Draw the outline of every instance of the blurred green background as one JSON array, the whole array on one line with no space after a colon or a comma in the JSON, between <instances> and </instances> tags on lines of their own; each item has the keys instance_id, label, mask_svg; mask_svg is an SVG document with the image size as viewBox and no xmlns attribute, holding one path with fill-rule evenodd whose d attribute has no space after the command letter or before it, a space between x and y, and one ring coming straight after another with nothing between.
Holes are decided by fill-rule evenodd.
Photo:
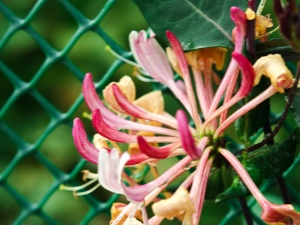
<instances>
[{"instance_id":1,"label":"blurred green background","mask_svg":"<svg viewBox=\"0 0 300 225\"><path fill-rule=\"evenodd\" d=\"M0 0L0 83L1 87L0 104L0 225L16 224L22 213L26 213L14 197L7 184L33 204L31 207L40 204L50 187L57 180L43 164L40 159L34 152L39 152L61 171L66 174L70 173L81 159L73 143L69 122L59 124L41 141L41 136L52 121L50 116L33 95L32 88L26 89L26 85L34 83L33 88L62 113L67 113L81 93L81 81L83 74L88 72L92 73L95 81L99 81L111 66L115 59L110 53L105 50L106 43L95 31L89 30L80 35L74 45L69 46L70 41L81 28L70 12L70 8L65 3L70 3L87 18L93 21L106 4L115 2L105 16L98 25L125 50L129 52L128 36L131 30L147 29L147 24L135 4L130 0L109 1L99 0L84 1L78 0L42 0L38 1L30 0ZM84 197L74 198L71 192L56 189L42 207L42 211L59 224L79 224L88 213L90 207ZM218 224L228 211L228 205L224 203L215 204L211 201L206 201L201 224ZM36 32L51 46L58 51L69 49L64 57L69 59L75 67L69 68L62 60L51 60L36 42L28 29L32 29ZM134 67L124 64L113 73L111 80L117 80L125 74L131 75ZM18 224L53 224L32 213ZM112 194L99 187L92 195L100 201L106 202ZM13 73L26 83L21 87L27 90L20 94L22 88L15 88L8 76ZM151 85L134 79L136 83L138 97L151 89ZM91 220L88 224L108 224L109 218L106 214L100 214ZM273 99L275 112L280 112L284 103L283 96ZM83 102L77 108L71 118L82 117L83 112L88 110ZM8 131L11 131L26 142L26 146L18 146ZM84 124L90 136L94 133L89 120L84 119ZM25 150L39 141L39 148L27 154ZM10 21L7 16L7 12L13 13L21 21ZM280 201L276 188L267 196ZM83 183L80 173L70 175L80 184ZM296 172L289 178L295 188L299 189L299 184L292 178L297 176ZM96 172L96 166L86 163L83 168ZM238 216L231 224L242 224L242 216ZM12 32L17 25L27 20L26 25L18 27L16 32ZM160 170L175 162L171 161L165 165L158 165ZM171 109L171 102L166 102L166 108ZM255 210L260 215L260 208L256 206ZM264 14L268 13L271 9L269 5ZM171 221L163 224L175 224ZM8 38L7 33L13 34ZM19 97L11 98L14 94ZM288 134L283 132L283 137ZM51 63L47 64L49 59Z\"/></svg>"}]
</instances>

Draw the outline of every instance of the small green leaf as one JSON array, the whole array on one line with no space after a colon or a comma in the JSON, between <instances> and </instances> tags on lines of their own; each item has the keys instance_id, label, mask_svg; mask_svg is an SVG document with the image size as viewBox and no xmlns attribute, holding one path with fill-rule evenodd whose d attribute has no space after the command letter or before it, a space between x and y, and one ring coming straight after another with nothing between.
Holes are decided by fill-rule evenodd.
<instances>
[{"instance_id":1,"label":"small green leaf","mask_svg":"<svg viewBox=\"0 0 300 225\"><path fill-rule=\"evenodd\" d=\"M238 119L235 123L235 127L236 133L240 141L245 144L246 148L247 147L251 145L251 141L250 139L258 130L264 126L269 119L270 107L269 100L266 100L243 116ZM263 76L259 84L253 88L251 92L245 99L243 103L244 104L245 104L253 99L263 92L263 91L267 89L270 84L269 79Z\"/></svg>"},{"instance_id":2,"label":"small green leaf","mask_svg":"<svg viewBox=\"0 0 300 225\"><path fill-rule=\"evenodd\" d=\"M285 61L289 61L296 60L300 59L300 52L291 47L285 39L272 39L266 42L256 44L256 46L257 56L261 57L270 54L280 54L283 58Z\"/></svg>"},{"instance_id":3,"label":"small green leaf","mask_svg":"<svg viewBox=\"0 0 300 225\"><path fill-rule=\"evenodd\" d=\"M233 44L231 40L231 35L234 24L230 18L230 7L235 6L239 7L244 11L247 7L247 0L225 0L212 2L211 0L134 0L142 12L148 23L151 28L158 37L168 44L165 34L166 30L172 31L180 41L185 51L189 51L202 48L219 46L232 49L233 48Z\"/></svg>"}]
</instances>

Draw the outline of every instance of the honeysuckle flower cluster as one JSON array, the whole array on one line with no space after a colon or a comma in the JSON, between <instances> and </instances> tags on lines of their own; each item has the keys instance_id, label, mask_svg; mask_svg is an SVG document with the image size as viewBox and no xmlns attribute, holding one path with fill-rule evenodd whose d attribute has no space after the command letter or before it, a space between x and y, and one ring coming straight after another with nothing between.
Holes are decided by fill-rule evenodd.
<instances>
[{"instance_id":1,"label":"honeysuckle flower cluster","mask_svg":"<svg viewBox=\"0 0 300 225\"><path fill-rule=\"evenodd\" d=\"M130 203L126 205L113 205L113 215L112 224L160 224L163 219L172 219L176 217L186 224L198 224L203 206L209 174L215 158L221 155L230 163L254 197L262 207L262 219L269 224L281 223L288 224L290 219L295 224L300 224L300 215L296 213L291 205L276 205L270 202L262 195L241 163L230 151L225 148L224 132L228 126L262 102L277 92L283 93L285 88L290 88L293 82L291 73L286 67L280 55L271 55L260 58L253 66L242 53L246 30L246 14L237 7L231 7L231 18L235 24L234 48L229 65L224 76L220 82L214 82L219 85L215 92L213 88L213 81L217 77L212 68L214 63L219 70L223 67L226 50L221 48L214 48L188 53L184 53L180 44L172 32L167 30L166 34L171 46L166 53L155 40L154 36L148 38L145 31L131 33L129 38L131 50L136 61L135 65L138 69L141 77L146 76L168 87L185 108L179 109L174 117L164 111L163 97L160 91L152 92L135 100L135 85L127 75L118 82L110 83L103 92L104 100L100 100L96 92L91 73L85 76L82 89L85 101L92 113L92 123L98 134L94 139L94 145L88 141L83 125L79 118L74 119L73 136L75 144L80 154L88 161L98 165L98 174L84 172L91 183L97 181L106 189L112 192L124 195ZM153 166L159 161L175 156L183 156L181 160L160 175L156 173L156 178L151 182L141 185L124 172L124 167L136 167L147 164ZM228 110L234 105L248 95L254 85L259 82L261 75L265 75L271 79L271 86L255 98L233 113L229 114ZM173 195L163 200L159 200L158 194L164 193L165 188L183 173L187 173L192 168L196 168L181 184ZM171 65L182 78L184 85L175 82ZM155 217L148 218L145 207L153 202L152 207ZM117 143L128 143L128 151L122 151ZM188 116L192 119L195 126L190 126ZM236 84L241 74L241 80L238 90ZM76 191L88 185L69 189ZM191 76L193 76L195 89L194 91ZM200 107L203 118L197 108ZM91 189L98 187L98 184Z\"/></svg>"}]
</instances>

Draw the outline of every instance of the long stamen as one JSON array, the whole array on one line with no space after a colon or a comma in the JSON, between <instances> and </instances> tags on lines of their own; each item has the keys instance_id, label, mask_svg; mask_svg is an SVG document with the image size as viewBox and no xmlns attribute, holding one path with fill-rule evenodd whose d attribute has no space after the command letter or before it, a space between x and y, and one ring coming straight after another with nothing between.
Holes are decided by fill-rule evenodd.
<instances>
[{"instance_id":1,"label":"long stamen","mask_svg":"<svg viewBox=\"0 0 300 225\"><path fill-rule=\"evenodd\" d=\"M129 64L136 67L140 68L140 65L125 58L118 54L114 51L112 50L110 46L106 46L105 49L106 50L112 54L112 55L121 60L127 63L128 64ZM145 74L147 74L146 72Z\"/></svg>"},{"instance_id":2,"label":"long stamen","mask_svg":"<svg viewBox=\"0 0 300 225\"><path fill-rule=\"evenodd\" d=\"M102 185L99 184L101 183L97 183L97 185L92 188L91 189L84 192L79 192L79 193L77 192L73 193L77 196L81 196L84 195L89 194L95 190Z\"/></svg>"},{"instance_id":3,"label":"long stamen","mask_svg":"<svg viewBox=\"0 0 300 225\"><path fill-rule=\"evenodd\" d=\"M85 184L78 186L74 187L68 186L62 185L64 184L60 185L59 189L62 190L75 191L80 190L88 186L93 183L98 179L96 178L97 179L90 180L90 181L85 183Z\"/></svg>"}]
</instances>

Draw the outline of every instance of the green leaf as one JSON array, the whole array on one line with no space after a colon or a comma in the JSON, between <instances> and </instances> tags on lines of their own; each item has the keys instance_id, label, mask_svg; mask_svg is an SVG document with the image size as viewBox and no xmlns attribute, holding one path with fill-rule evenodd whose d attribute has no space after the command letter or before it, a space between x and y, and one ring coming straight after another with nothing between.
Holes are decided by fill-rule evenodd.
<instances>
[{"instance_id":1,"label":"green leaf","mask_svg":"<svg viewBox=\"0 0 300 225\"><path fill-rule=\"evenodd\" d=\"M262 174L264 179L274 178L280 175L286 171L290 167L293 162L295 154L297 143L298 145L299 127L293 131L290 137L280 142L270 146L264 146L248 154L247 160L254 164L258 165Z\"/></svg>"},{"instance_id":2,"label":"green leaf","mask_svg":"<svg viewBox=\"0 0 300 225\"><path fill-rule=\"evenodd\" d=\"M241 197L246 196L251 194L247 187L245 186L243 182L240 178L234 171L231 172L234 174L234 179L232 185L223 192L217 196L215 202L223 201L229 199L237 197ZM243 165L257 186L260 185L261 182L263 178L263 176L259 168L259 166L254 164L249 161L245 161L247 162Z\"/></svg>"},{"instance_id":3,"label":"green leaf","mask_svg":"<svg viewBox=\"0 0 300 225\"><path fill-rule=\"evenodd\" d=\"M235 123L235 127L236 133L240 141L247 147L251 145L251 141L250 138L254 135L255 135L258 130L264 126L269 119L270 107L269 100L266 100L243 116L238 119ZM270 83L269 79L263 76L259 84L252 89L251 93L247 96L243 102L243 104L245 104L253 99L259 95L265 90L269 87Z\"/></svg>"},{"instance_id":4,"label":"green leaf","mask_svg":"<svg viewBox=\"0 0 300 225\"><path fill-rule=\"evenodd\" d=\"M214 170L213 168L208 179L207 187L206 190L205 199L213 199L220 193L224 190L224 186L222 180L222 176L221 171L219 168L215 168Z\"/></svg>"},{"instance_id":5,"label":"green leaf","mask_svg":"<svg viewBox=\"0 0 300 225\"><path fill-rule=\"evenodd\" d=\"M300 106L299 108L300 104L300 89L297 89L297 90L294 97L291 108L292 110L292 112L294 116L294 118L299 128L300 126Z\"/></svg>"},{"instance_id":6,"label":"green leaf","mask_svg":"<svg viewBox=\"0 0 300 225\"><path fill-rule=\"evenodd\" d=\"M237 157L242 163L249 174L253 180L258 186L263 179L274 178L284 173L292 164L294 159L296 147L299 141L298 139L300 132L298 127L290 137L279 143L277 143L271 146L264 146L248 154L245 161L242 155ZM230 170L227 170L227 173L232 173L234 178L232 184L223 192L216 197L216 202L221 201L232 198L246 196L250 194L249 190L247 188L233 169L231 166Z\"/></svg>"},{"instance_id":7,"label":"green leaf","mask_svg":"<svg viewBox=\"0 0 300 225\"><path fill-rule=\"evenodd\" d=\"M230 7L235 6L239 7L244 11L247 7L247 0L225 0L212 2L211 0L133 0L138 6L146 19L149 25L156 35L167 44L169 44L165 35L166 30L172 31L180 41L185 51L189 51L202 48L219 46L232 49L233 48L233 44L231 40L231 35L234 24L230 18Z\"/></svg>"},{"instance_id":8,"label":"green leaf","mask_svg":"<svg viewBox=\"0 0 300 225\"><path fill-rule=\"evenodd\" d=\"M281 54L281 55L285 61L289 61L296 60L300 59L300 52L291 47L285 39L272 39L266 42L256 44L256 46L257 56L261 57L270 54Z\"/></svg>"}]
</instances>

